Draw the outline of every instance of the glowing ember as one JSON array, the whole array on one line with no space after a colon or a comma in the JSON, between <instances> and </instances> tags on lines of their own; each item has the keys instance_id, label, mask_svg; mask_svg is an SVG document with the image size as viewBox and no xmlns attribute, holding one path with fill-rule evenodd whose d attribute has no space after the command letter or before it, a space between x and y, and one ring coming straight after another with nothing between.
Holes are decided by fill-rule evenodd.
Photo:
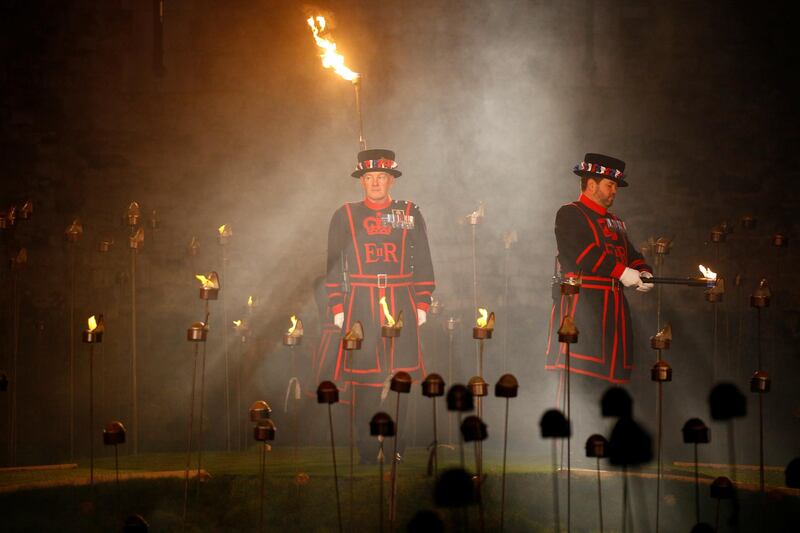
<instances>
[{"instance_id":1,"label":"glowing ember","mask_svg":"<svg viewBox=\"0 0 800 533\"><path fill-rule=\"evenodd\" d=\"M326 27L326 19L322 16L308 17L307 22L311 29L317 46L323 50L322 56L322 63L324 68L331 68L340 76L346 80L351 81L356 81L361 75L351 70L344 64L345 60L343 56L337 52L336 43L331 39L329 35L324 36Z\"/></svg>"},{"instance_id":2,"label":"glowing ember","mask_svg":"<svg viewBox=\"0 0 800 533\"><path fill-rule=\"evenodd\" d=\"M713 272L710 268L704 267L703 265L699 265L699 269L700 271L706 279L716 279L717 277L717 273Z\"/></svg>"},{"instance_id":3,"label":"glowing ember","mask_svg":"<svg viewBox=\"0 0 800 533\"><path fill-rule=\"evenodd\" d=\"M95 331L97 328L97 324L98 326L96 319L94 315L92 315L88 320L88 327L89 331Z\"/></svg>"},{"instance_id":4,"label":"glowing ember","mask_svg":"<svg viewBox=\"0 0 800 533\"><path fill-rule=\"evenodd\" d=\"M389 311L385 296L380 298L380 303L384 316L386 319L386 325L390 326L394 326L396 322L394 318Z\"/></svg>"},{"instance_id":5,"label":"glowing ember","mask_svg":"<svg viewBox=\"0 0 800 533\"><path fill-rule=\"evenodd\" d=\"M488 321L488 313L487 309L483 308L479 308L480 317L477 318L476 323L477 327L486 328Z\"/></svg>"}]
</instances>

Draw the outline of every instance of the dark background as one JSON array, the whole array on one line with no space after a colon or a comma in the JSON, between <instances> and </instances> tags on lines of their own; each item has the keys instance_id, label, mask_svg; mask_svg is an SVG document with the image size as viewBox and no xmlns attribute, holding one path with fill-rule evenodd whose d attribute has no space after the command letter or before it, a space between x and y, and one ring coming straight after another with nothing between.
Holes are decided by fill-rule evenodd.
<instances>
[{"instance_id":1,"label":"dark background","mask_svg":"<svg viewBox=\"0 0 800 533\"><path fill-rule=\"evenodd\" d=\"M227 302L213 302L209 345L208 446L224 449L224 325L244 315L248 294L260 302L251 322L253 337L245 346L231 330L227 335L232 380L241 363L242 393L230 408L242 412L254 399L268 399L280 420L291 356L279 343L290 314L297 313L306 321L307 337L294 362L308 392L316 388L308 372L319 325L312 284L323 273L327 223L338 205L361 198L356 181L349 177L359 145L352 85L322 67L306 19L312 11L334 16L334 36L350 67L362 73L365 132L369 146L395 148L402 173L393 196L419 202L427 220L443 309L425 328L429 370L444 372L447 356L444 320L451 316L462 320L456 338L457 380L468 380L474 364L470 227L463 219L483 201L487 215L477 227L479 300L498 314L498 333L487 348L487 380L492 384L505 368L520 377L523 393L512 434L520 450L539 450L536 426L540 413L554 402L555 381L542 370L554 251L553 218L558 206L577 197L578 181L569 170L588 152L604 152L627 160L630 188L621 191L613 210L625 219L637 244L652 236L676 237L664 274L694 276L698 263L709 264L729 279L729 291L718 312L718 359L713 365L712 312L699 289L666 287L663 314L675 327L674 347L666 356L676 371L667 391L667 444L675 458L690 454L680 443L679 427L688 416L709 417L705 400L714 378L733 380L745 391L755 365L755 316L746 299L761 277L768 277L775 296L764 316L765 367L775 379L768 399L768 464L784 465L798 450L798 293L794 280L797 192L797 54L790 3L588 0L483 2L341 1L312 6L289 1L195 0L165 2L162 56L158 51L151 1L0 1L0 105L1 207L33 200L34 217L0 233L6 258L25 246L30 257L25 268L0 270L0 367L12 381L0 404L5 413L16 385L19 421L17 463L66 461L69 420L68 346L70 329L78 334L89 314L105 313L106 339L98 354L98 419L130 421L131 258L124 215L131 200L141 203L146 238L137 258L141 451L178 450L183 442L193 356L183 331L204 313L193 274L222 269L222 250L216 241L217 226L230 223L234 231L222 288ZM641 408L637 413L651 429L654 388L647 375L654 357L646 341L656 330L654 296L630 296L638 328L638 367L632 389ZM76 341L76 422L79 435L87 425L88 347ZM744 423L741 461L753 464L756 423L752 415ZM727 219L736 231L717 249L707 244L710 228ZM13 376L13 286L19 289L20 343ZM85 231L77 245L65 244L64 229L78 217ZM75 324L69 324L71 260L75 256ZM745 233L737 223L747 212L758 218L757 229ZM790 248L776 249L770 239L779 229L789 236ZM515 229L520 239L506 253L501 235ZM106 236L116 241L111 253L98 253L97 243ZM186 251L193 235L200 239L200 254L193 258ZM739 272L744 280L738 291L730 281ZM502 419L489 407L490 428ZM2 435L8 436L9 418L1 416ZM81 437L76 454L89 448ZM318 412L310 401L305 415Z\"/></svg>"}]
</instances>

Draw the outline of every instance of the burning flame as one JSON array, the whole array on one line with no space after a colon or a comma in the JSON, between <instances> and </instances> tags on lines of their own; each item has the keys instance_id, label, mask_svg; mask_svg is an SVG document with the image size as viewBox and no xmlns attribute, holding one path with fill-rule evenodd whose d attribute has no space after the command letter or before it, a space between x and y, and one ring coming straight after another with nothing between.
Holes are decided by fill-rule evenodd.
<instances>
[{"instance_id":1,"label":"burning flame","mask_svg":"<svg viewBox=\"0 0 800 533\"><path fill-rule=\"evenodd\" d=\"M235 327L239 328L242 324L242 320L234 320L233 323Z\"/></svg>"},{"instance_id":2,"label":"burning flame","mask_svg":"<svg viewBox=\"0 0 800 533\"><path fill-rule=\"evenodd\" d=\"M477 326L483 328L487 326L488 320L488 313L487 309L483 308L479 308L478 310L481 316L477 318L476 323Z\"/></svg>"},{"instance_id":3,"label":"burning flame","mask_svg":"<svg viewBox=\"0 0 800 533\"><path fill-rule=\"evenodd\" d=\"M89 331L93 331L92 332L96 330L98 325L96 319L94 315L92 315L88 320L88 327Z\"/></svg>"},{"instance_id":4,"label":"burning flame","mask_svg":"<svg viewBox=\"0 0 800 533\"><path fill-rule=\"evenodd\" d=\"M254 303L253 297L251 294L248 298L247 305L249 307L253 307Z\"/></svg>"},{"instance_id":5,"label":"burning flame","mask_svg":"<svg viewBox=\"0 0 800 533\"><path fill-rule=\"evenodd\" d=\"M394 326L396 322L394 318L389 311L385 296L380 298L380 303L385 319L386 317L386 325L390 326Z\"/></svg>"},{"instance_id":6,"label":"burning flame","mask_svg":"<svg viewBox=\"0 0 800 533\"><path fill-rule=\"evenodd\" d=\"M214 281L201 274L195 276L197 280L199 280L202 284L203 288L215 288L215 284Z\"/></svg>"},{"instance_id":7,"label":"burning flame","mask_svg":"<svg viewBox=\"0 0 800 533\"><path fill-rule=\"evenodd\" d=\"M346 80L355 82L361 75L351 70L344 64L345 60L343 56L337 52L336 42L326 37L320 36L325 33L326 25L326 19L322 16L311 17L306 20L311 29L317 46L323 50L322 56L322 63L324 68L332 68L340 76Z\"/></svg>"},{"instance_id":8,"label":"burning flame","mask_svg":"<svg viewBox=\"0 0 800 533\"><path fill-rule=\"evenodd\" d=\"M292 325L288 330L287 332L289 335L293 334L297 326L297 317L293 314L290 318Z\"/></svg>"},{"instance_id":9,"label":"burning flame","mask_svg":"<svg viewBox=\"0 0 800 533\"><path fill-rule=\"evenodd\" d=\"M717 273L713 272L710 268L704 267L703 265L699 265L699 269L700 271L706 279L716 279L717 277Z\"/></svg>"},{"instance_id":10,"label":"burning flame","mask_svg":"<svg viewBox=\"0 0 800 533\"><path fill-rule=\"evenodd\" d=\"M226 224L222 224L218 229L219 234L222 235L226 232Z\"/></svg>"}]
</instances>

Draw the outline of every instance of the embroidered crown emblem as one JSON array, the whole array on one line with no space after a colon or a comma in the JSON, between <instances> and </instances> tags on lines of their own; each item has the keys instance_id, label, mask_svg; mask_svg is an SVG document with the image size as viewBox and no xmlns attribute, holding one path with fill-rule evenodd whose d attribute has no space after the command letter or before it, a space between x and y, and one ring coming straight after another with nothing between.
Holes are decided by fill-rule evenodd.
<instances>
[{"instance_id":1,"label":"embroidered crown emblem","mask_svg":"<svg viewBox=\"0 0 800 533\"><path fill-rule=\"evenodd\" d=\"M392 228L384 225L380 217L374 216L376 217L368 217L363 220L363 225L369 235L387 235L391 234Z\"/></svg>"}]
</instances>

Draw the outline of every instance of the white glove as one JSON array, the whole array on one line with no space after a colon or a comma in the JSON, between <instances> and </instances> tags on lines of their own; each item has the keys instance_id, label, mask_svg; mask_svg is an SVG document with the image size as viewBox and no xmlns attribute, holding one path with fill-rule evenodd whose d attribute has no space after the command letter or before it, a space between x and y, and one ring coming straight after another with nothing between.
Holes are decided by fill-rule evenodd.
<instances>
[{"instance_id":1,"label":"white glove","mask_svg":"<svg viewBox=\"0 0 800 533\"><path fill-rule=\"evenodd\" d=\"M645 283L641 281L641 279L651 278L654 276L649 272L643 270L640 274L640 281L638 287L637 285L636 291L644 293L648 292L654 288L655 284L651 283Z\"/></svg>"},{"instance_id":2,"label":"white glove","mask_svg":"<svg viewBox=\"0 0 800 533\"><path fill-rule=\"evenodd\" d=\"M640 277L640 272L634 269L626 267L620 277L620 282L626 287L632 287L637 286L641 284Z\"/></svg>"},{"instance_id":3,"label":"white glove","mask_svg":"<svg viewBox=\"0 0 800 533\"><path fill-rule=\"evenodd\" d=\"M423 310L418 308L417 311L417 320L418 326L421 326L426 323L427 317L427 312Z\"/></svg>"},{"instance_id":4,"label":"white glove","mask_svg":"<svg viewBox=\"0 0 800 533\"><path fill-rule=\"evenodd\" d=\"M343 312L340 312L335 314L333 318L333 322L337 327L341 329L343 326L344 320L344 316Z\"/></svg>"}]
</instances>

